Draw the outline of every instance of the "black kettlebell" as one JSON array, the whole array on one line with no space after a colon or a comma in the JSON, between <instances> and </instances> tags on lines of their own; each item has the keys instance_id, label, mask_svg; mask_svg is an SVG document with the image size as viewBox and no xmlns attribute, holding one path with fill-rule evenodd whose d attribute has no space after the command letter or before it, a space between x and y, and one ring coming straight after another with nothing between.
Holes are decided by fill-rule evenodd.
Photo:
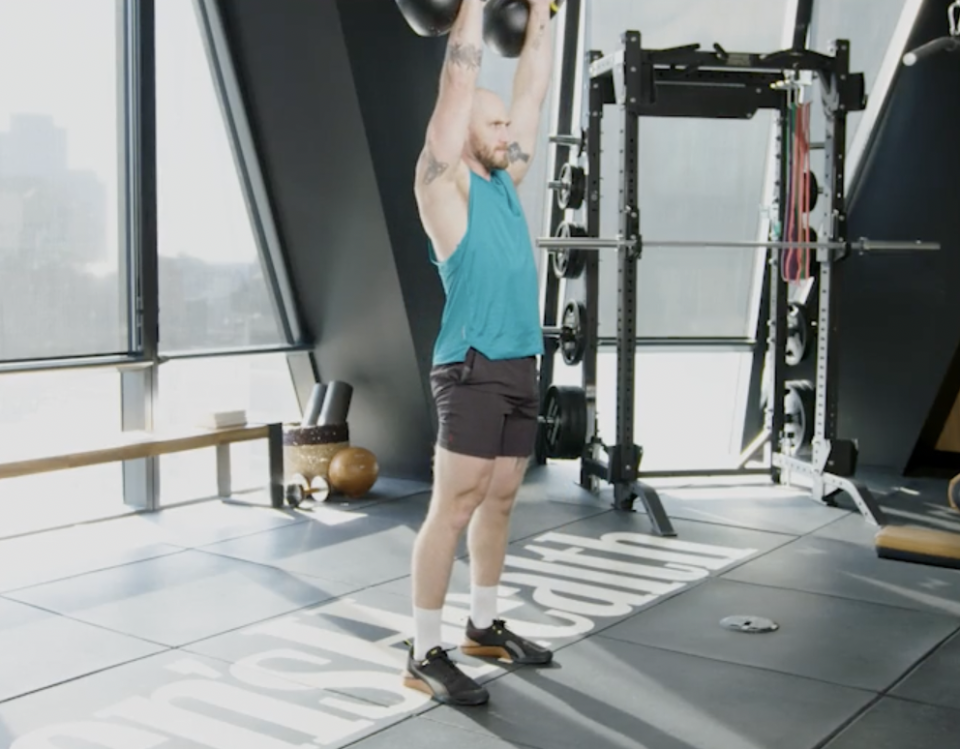
<instances>
[{"instance_id":1,"label":"black kettlebell","mask_svg":"<svg viewBox=\"0 0 960 749\"><path fill-rule=\"evenodd\" d=\"M442 36L448 34L458 16L462 0L396 0L397 5L410 27L420 36L429 37Z\"/></svg>"},{"instance_id":2,"label":"black kettlebell","mask_svg":"<svg viewBox=\"0 0 960 749\"><path fill-rule=\"evenodd\" d=\"M484 10L483 36L486 44L503 57L508 58L516 58L520 56L524 46L530 14L529 0L489 0ZM551 4L551 18L555 15L563 0L555 0Z\"/></svg>"}]
</instances>

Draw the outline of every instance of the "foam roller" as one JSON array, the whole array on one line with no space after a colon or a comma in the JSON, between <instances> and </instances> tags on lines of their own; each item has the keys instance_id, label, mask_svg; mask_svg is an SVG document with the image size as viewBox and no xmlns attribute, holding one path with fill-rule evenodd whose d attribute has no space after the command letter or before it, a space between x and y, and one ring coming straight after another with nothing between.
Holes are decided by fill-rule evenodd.
<instances>
[{"instance_id":1,"label":"foam roller","mask_svg":"<svg viewBox=\"0 0 960 749\"><path fill-rule=\"evenodd\" d=\"M341 381L333 381L327 386L320 415L318 425L323 426L339 425L347 423L353 388L348 383Z\"/></svg>"},{"instance_id":2,"label":"foam roller","mask_svg":"<svg viewBox=\"0 0 960 749\"><path fill-rule=\"evenodd\" d=\"M302 419L301 426L306 427L315 426L320 416L327 386L322 383L316 383L313 388L312 392Z\"/></svg>"}]
</instances>

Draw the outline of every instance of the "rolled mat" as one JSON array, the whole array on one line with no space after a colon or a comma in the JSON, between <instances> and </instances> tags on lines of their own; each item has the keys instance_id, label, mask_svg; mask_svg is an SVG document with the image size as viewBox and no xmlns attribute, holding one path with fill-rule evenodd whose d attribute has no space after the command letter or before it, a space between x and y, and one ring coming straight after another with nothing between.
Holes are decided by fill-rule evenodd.
<instances>
[{"instance_id":1,"label":"rolled mat","mask_svg":"<svg viewBox=\"0 0 960 749\"><path fill-rule=\"evenodd\" d=\"M327 386L322 383L316 383L313 388L311 395L304 413L301 425L303 427L309 427L317 425L324 399Z\"/></svg>"},{"instance_id":2,"label":"rolled mat","mask_svg":"<svg viewBox=\"0 0 960 749\"><path fill-rule=\"evenodd\" d=\"M318 422L319 426L341 425L347 423L349 410L352 397L353 389L351 385L342 381L333 381L327 386Z\"/></svg>"}]
</instances>

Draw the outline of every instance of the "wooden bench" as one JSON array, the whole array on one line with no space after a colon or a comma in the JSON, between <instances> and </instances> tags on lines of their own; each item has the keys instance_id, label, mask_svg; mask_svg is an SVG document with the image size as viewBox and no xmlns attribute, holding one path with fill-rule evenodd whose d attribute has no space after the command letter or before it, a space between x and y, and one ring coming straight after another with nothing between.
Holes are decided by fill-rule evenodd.
<instances>
[{"instance_id":1,"label":"wooden bench","mask_svg":"<svg viewBox=\"0 0 960 749\"><path fill-rule=\"evenodd\" d=\"M210 447L215 447L217 452L217 484L220 497L230 495L230 444L266 439L268 447L268 478L271 505L276 508L284 507L282 425L276 424L253 424L213 429L199 429L170 432L131 431L105 437L96 434L88 439L75 436L65 440L59 437L54 427L45 439L17 441L16 436L8 433L0 443L0 479L31 475L100 464L140 459Z\"/></svg>"}]
</instances>

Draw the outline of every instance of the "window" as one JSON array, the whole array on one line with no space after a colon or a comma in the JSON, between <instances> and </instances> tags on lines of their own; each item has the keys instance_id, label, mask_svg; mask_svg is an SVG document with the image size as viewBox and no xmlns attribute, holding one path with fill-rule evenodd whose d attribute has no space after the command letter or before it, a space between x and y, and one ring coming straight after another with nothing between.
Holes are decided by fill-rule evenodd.
<instances>
[{"instance_id":1,"label":"window","mask_svg":"<svg viewBox=\"0 0 960 749\"><path fill-rule=\"evenodd\" d=\"M767 174L767 150L776 114L762 110L751 120L724 121L711 119L642 117L640 123L639 177L641 232L647 240L755 241L761 225L761 206ZM639 265L637 333L642 337L706 337L752 338L759 256L755 249L647 248ZM589 4L591 36L588 47L610 54L622 48L621 35L629 29L640 31L642 47L658 49L697 43L709 51L716 42L729 51L764 52L780 49L788 20L785 0L644 0L595 0ZM618 234L620 121L617 108L609 106L601 123L604 146L602 165L601 235ZM615 336L618 264L615 252L601 253L600 320L602 336Z\"/></svg>"},{"instance_id":2,"label":"window","mask_svg":"<svg viewBox=\"0 0 960 749\"><path fill-rule=\"evenodd\" d=\"M114 369L90 370L35 372L0 375L0 453L23 444L41 444L49 440L83 444L102 436L115 435L121 431L121 411L120 374ZM0 536L9 536L57 526L61 526L130 511L123 503L122 463L108 464L0 480Z\"/></svg>"},{"instance_id":3,"label":"window","mask_svg":"<svg viewBox=\"0 0 960 749\"><path fill-rule=\"evenodd\" d=\"M649 471L680 470L726 467L735 462L741 451L745 405L743 401L751 373L752 357L751 352L674 350L660 351L643 349L636 354L634 442L644 448L641 469ZM616 444L617 373L615 352L602 348L597 357L597 403L599 435L608 447ZM553 384L581 386L582 368L567 366L559 355L555 357Z\"/></svg>"},{"instance_id":4,"label":"window","mask_svg":"<svg viewBox=\"0 0 960 749\"><path fill-rule=\"evenodd\" d=\"M214 77L194 0L165 0L156 3L158 226L160 316L160 349L166 352L268 346L286 343L259 251L252 219Z\"/></svg>"},{"instance_id":5,"label":"window","mask_svg":"<svg viewBox=\"0 0 960 749\"><path fill-rule=\"evenodd\" d=\"M115 0L0 0L0 360L6 361L128 352L127 259L120 241L119 197L121 164L118 91L124 57Z\"/></svg>"},{"instance_id":6,"label":"window","mask_svg":"<svg viewBox=\"0 0 960 749\"><path fill-rule=\"evenodd\" d=\"M300 421L300 410L285 354L173 360L160 366L159 373L159 389L158 428L193 427L205 413L245 409L249 422ZM160 457L160 492L162 505L217 495L215 449L211 448ZM265 487L268 469L266 442L257 441L231 445L232 488L235 492Z\"/></svg>"}]
</instances>

